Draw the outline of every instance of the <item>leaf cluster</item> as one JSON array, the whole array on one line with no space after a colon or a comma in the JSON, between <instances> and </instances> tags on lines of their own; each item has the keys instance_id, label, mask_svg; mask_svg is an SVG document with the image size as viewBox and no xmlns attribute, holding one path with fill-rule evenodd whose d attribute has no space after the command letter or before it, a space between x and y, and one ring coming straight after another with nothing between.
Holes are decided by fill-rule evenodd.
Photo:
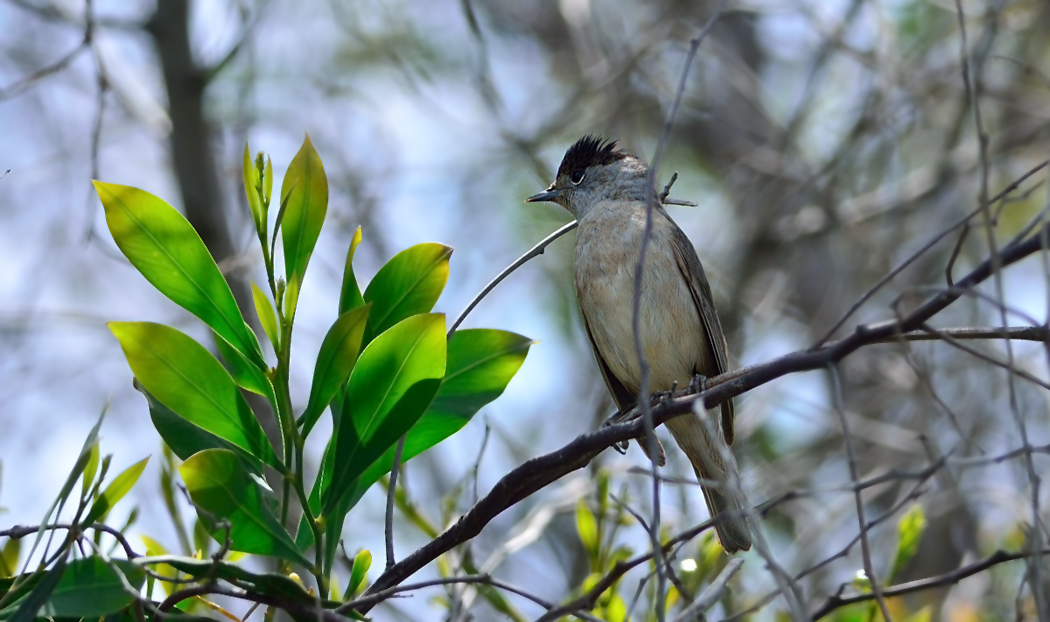
<instances>
[{"instance_id":1,"label":"leaf cluster","mask_svg":"<svg viewBox=\"0 0 1050 622\"><path fill-rule=\"evenodd\" d=\"M451 248L434 242L415 245L393 256L361 291L352 263L363 233L358 227L348 246L337 317L325 335L317 356L305 409L295 412L289 384L289 365L298 296L327 213L328 185L321 160L308 136L285 173L278 201L273 201L273 165L261 152L254 160L245 146L243 174L248 203L266 269L266 285L251 284L255 311L272 350L273 365L244 317L220 268L191 224L171 205L141 189L95 181L113 239L130 262L157 290L201 320L210 329L218 355L177 328L150 322L110 322L110 329L119 342L166 448L162 482L169 511L177 518L175 471L198 515L192 546L180 523L180 538L190 557L171 556L158 542L146 537L147 556L139 556L127 547L127 560L113 560L101 553L66 562L72 547L67 545L32 574L23 573L0 584L0 618L30 619L38 615L76 618L131 614L146 576L164 584L167 601L145 607L159 613L176 606L190 612L203 594L232 589L295 614L298 607L338 608L341 590L331 582L345 518L370 486L391 471L399 444L403 463L459 431L486 404L497 398L523 362L532 340L509 332L490 329L459 330L446 336L445 315L432 311L448 279ZM68 533L71 546L129 490L144 468L145 459L120 475L103 491L88 489L98 463L97 427L60 498L63 502L82 473L84 498ZM334 428L317 473L304 470L304 443L327 410ZM242 553L278 559L278 574L254 574L232 563ZM372 555L364 550L356 556L345 596L351 598L365 586ZM3 575L15 575L19 540L13 537L3 549ZM270 441L261 422L274 416L280 442ZM269 412L251 407L245 391L265 397ZM293 571L297 568L312 574L314 586L307 589ZM209 538L221 545L208 561ZM284 271L277 272L278 238ZM280 492L267 485L268 477L280 483Z\"/></svg>"}]
</instances>

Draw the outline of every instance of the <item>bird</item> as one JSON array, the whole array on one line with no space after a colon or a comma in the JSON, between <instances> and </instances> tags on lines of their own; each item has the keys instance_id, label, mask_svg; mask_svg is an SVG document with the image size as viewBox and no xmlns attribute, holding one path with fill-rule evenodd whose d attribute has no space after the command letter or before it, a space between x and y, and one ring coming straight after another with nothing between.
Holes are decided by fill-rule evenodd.
<instances>
[{"instance_id":1,"label":"bird","mask_svg":"<svg viewBox=\"0 0 1050 622\"><path fill-rule=\"evenodd\" d=\"M635 276L651 204L651 232L641 275L639 330L642 354L649 367L649 390L656 393L695 385L699 377L712 377L728 371L727 344L714 305L711 288L697 254L688 237L669 216L658 199L647 162L621 149L617 141L587 134L567 148L553 183L544 191L527 198L526 202L556 202L578 221L574 262L574 284L583 321L598 367L620 413L627 413L638 402L642 372L633 331ZM746 500L728 489L726 481L738 469L729 450L734 438L734 404L731 399L720 405L720 425L707 425L693 412L667 420L665 426L689 460L699 480L721 546L729 554L750 549L752 541L745 509ZM657 440L656 463L663 464L663 451ZM638 443L648 456L646 441Z\"/></svg>"}]
</instances>

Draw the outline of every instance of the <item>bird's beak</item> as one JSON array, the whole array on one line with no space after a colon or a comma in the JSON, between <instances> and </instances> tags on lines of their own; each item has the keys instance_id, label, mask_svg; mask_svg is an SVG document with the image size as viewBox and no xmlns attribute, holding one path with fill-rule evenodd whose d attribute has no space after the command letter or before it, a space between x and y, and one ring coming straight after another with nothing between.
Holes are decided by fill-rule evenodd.
<instances>
[{"instance_id":1,"label":"bird's beak","mask_svg":"<svg viewBox=\"0 0 1050 622\"><path fill-rule=\"evenodd\" d=\"M524 200L527 202L555 202L561 193L561 189L555 189L553 183L546 191L533 195Z\"/></svg>"}]
</instances>

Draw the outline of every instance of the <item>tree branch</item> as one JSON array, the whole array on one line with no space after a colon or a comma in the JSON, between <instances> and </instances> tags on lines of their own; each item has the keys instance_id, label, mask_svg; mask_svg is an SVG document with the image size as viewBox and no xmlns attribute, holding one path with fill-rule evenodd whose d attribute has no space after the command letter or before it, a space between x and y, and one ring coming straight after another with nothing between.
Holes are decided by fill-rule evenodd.
<instances>
[{"instance_id":1,"label":"tree branch","mask_svg":"<svg viewBox=\"0 0 1050 622\"><path fill-rule=\"evenodd\" d=\"M1015 241L1001 249L996 257L987 259L957 283L954 289L940 292L901 319L857 327L852 335L818 348L793 352L768 362L721 375L707 380L705 390L700 394L658 400L652 410L654 424L658 425L673 417L690 412L696 399L704 399L704 408L711 409L729 399L790 373L820 369L839 361L863 346L894 341L921 329L927 321L962 296L964 292L990 277L993 271L993 258L998 266L1005 267L1041 250L1043 234L1050 230L1050 225L1044 225L1035 236ZM585 466L603 450L619 442L639 437L644 431L644 421L639 419L632 422L610 426L578 437L560 449L527 461L503 477L487 495L442 534L384 572L365 594L372 594L397 585L445 552L475 537L495 516L554 481ZM967 329L978 333L995 329Z\"/></svg>"},{"instance_id":2,"label":"tree branch","mask_svg":"<svg viewBox=\"0 0 1050 622\"><path fill-rule=\"evenodd\" d=\"M941 575L914 581L883 589L882 593L883 597L891 597L943 586L954 585L963 579L979 573L987 569L1002 563L1038 556L1050 555L1050 549L1044 549L1037 552L1026 551L1011 553L999 550L988 557L978 562ZM837 609L852 604L869 601L875 598L875 594L860 594L848 597L843 597L836 594L828 598L823 606L811 614L811 619L817 621Z\"/></svg>"}]
</instances>

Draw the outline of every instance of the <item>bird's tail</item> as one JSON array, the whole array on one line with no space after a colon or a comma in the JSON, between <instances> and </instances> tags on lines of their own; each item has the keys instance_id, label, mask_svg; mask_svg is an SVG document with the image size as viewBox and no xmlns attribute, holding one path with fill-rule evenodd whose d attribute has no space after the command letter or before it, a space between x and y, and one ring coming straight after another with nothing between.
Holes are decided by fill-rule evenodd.
<instances>
[{"instance_id":1,"label":"bird's tail","mask_svg":"<svg viewBox=\"0 0 1050 622\"><path fill-rule=\"evenodd\" d=\"M720 542L724 550L729 554L750 549L753 544L746 517L745 505L747 500L730 489L727 482L730 474L736 474L737 466L721 435L714 430L714 425L710 426L712 434L696 414L691 413L668 420L665 424L676 442L688 457L698 478L702 481L716 482L716 486L701 485L702 490Z\"/></svg>"}]
</instances>

